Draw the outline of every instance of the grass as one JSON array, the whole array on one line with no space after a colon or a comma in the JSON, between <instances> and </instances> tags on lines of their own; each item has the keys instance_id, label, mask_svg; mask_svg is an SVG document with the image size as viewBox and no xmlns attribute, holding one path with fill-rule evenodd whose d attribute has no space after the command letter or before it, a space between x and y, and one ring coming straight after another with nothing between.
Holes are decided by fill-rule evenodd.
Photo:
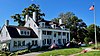
<instances>
[{"instance_id":1,"label":"grass","mask_svg":"<svg viewBox=\"0 0 100 56\"><path fill-rule=\"evenodd\" d=\"M9 52L4 52L0 51L0 56L7 56L11 53Z\"/></svg>"},{"instance_id":2,"label":"grass","mask_svg":"<svg viewBox=\"0 0 100 56\"><path fill-rule=\"evenodd\" d=\"M67 55L78 53L82 51L82 49L89 48L93 48L94 46L94 44L90 45L85 46L87 47L74 48L71 48L67 49L69 48L63 49L54 50L46 52L45 52L41 54L37 55L40 56L59 56L60 55L65 56L69 56ZM100 56L100 51L98 52L90 52L78 55L81 56ZM98 43L98 47L100 48L100 43Z\"/></svg>"},{"instance_id":3,"label":"grass","mask_svg":"<svg viewBox=\"0 0 100 56\"><path fill-rule=\"evenodd\" d=\"M27 49L23 50L22 50L14 52L10 52L6 51L7 52L3 51L0 51L0 56L15 56L27 53L28 52L29 53Z\"/></svg>"},{"instance_id":4,"label":"grass","mask_svg":"<svg viewBox=\"0 0 100 56\"><path fill-rule=\"evenodd\" d=\"M82 49L80 48L71 48L67 49L64 49L54 50L46 52L43 53L38 55L39 56L56 56L61 55L65 56L76 53L81 52Z\"/></svg>"},{"instance_id":5,"label":"grass","mask_svg":"<svg viewBox=\"0 0 100 56\"><path fill-rule=\"evenodd\" d=\"M93 51L89 52L77 55L78 56L100 56L100 51Z\"/></svg>"},{"instance_id":6,"label":"grass","mask_svg":"<svg viewBox=\"0 0 100 56\"><path fill-rule=\"evenodd\" d=\"M51 51L47 50L47 47L40 48L32 49L31 52L36 52L45 50L43 51L48 51L38 55L39 56L59 56L60 55L65 56L69 56L67 55L78 53L82 51L82 49L92 47L94 47L94 43L93 45L88 45L85 47L76 48L72 48L60 49L53 50ZM27 51L29 50L26 49L24 50L22 50L11 53L9 52L4 52L0 51L0 56L9 56L7 55L11 56L14 56L27 53L31 53ZM98 52L90 52L78 55L79 56L100 56L100 51ZM100 47L100 43L98 43L98 47Z\"/></svg>"}]
</instances>

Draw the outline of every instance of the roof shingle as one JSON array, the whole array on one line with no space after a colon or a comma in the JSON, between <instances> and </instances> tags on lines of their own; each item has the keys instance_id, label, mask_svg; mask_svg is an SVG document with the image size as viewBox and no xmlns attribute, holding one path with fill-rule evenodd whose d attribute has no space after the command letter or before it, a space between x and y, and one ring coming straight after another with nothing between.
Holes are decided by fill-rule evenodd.
<instances>
[{"instance_id":1,"label":"roof shingle","mask_svg":"<svg viewBox=\"0 0 100 56\"><path fill-rule=\"evenodd\" d=\"M9 33L12 39L13 38L38 38L38 37L35 33L31 28L24 27L14 26L6 26ZM30 35L28 36L21 35L18 33L17 28L21 30L30 30Z\"/></svg>"}]
</instances>

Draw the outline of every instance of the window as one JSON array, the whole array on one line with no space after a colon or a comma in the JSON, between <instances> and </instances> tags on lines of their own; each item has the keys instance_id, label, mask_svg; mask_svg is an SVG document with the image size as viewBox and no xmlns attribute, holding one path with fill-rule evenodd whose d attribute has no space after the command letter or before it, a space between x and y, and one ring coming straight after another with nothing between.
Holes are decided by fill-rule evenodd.
<instances>
[{"instance_id":1,"label":"window","mask_svg":"<svg viewBox=\"0 0 100 56\"><path fill-rule=\"evenodd\" d=\"M29 26L30 28L30 23Z\"/></svg>"},{"instance_id":2,"label":"window","mask_svg":"<svg viewBox=\"0 0 100 56\"><path fill-rule=\"evenodd\" d=\"M24 31L25 36L26 35L26 31Z\"/></svg>"},{"instance_id":3,"label":"window","mask_svg":"<svg viewBox=\"0 0 100 56\"><path fill-rule=\"evenodd\" d=\"M56 37L56 33L55 32L54 37Z\"/></svg>"},{"instance_id":4,"label":"window","mask_svg":"<svg viewBox=\"0 0 100 56\"><path fill-rule=\"evenodd\" d=\"M22 46L25 46L25 41L23 41L22 44Z\"/></svg>"},{"instance_id":5,"label":"window","mask_svg":"<svg viewBox=\"0 0 100 56\"><path fill-rule=\"evenodd\" d=\"M47 35L51 35L53 33L51 31L47 31Z\"/></svg>"},{"instance_id":6,"label":"window","mask_svg":"<svg viewBox=\"0 0 100 56\"><path fill-rule=\"evenodd\" d=\"M21 35L30 35L30 31L27 31L21 30Z\"/></svg>"},{"instance_id":7,"label":"window","mask_svg":"<svg viewBox=\"0 0 100 56\"><path fill-rule=\"evenodd\" d=\"M29 31L27 31L27 35L29 35Z\"/></svg>"},{"instance_id":8,"label":"window","mask_svg":"<svg viewBox=\"0 0 100 56\"><path fill-rule=\"evenodd\" d=\"M46 39L44 39L44 44L46 44Z\"/></svg>"},{"instance_id":9,"label":"window","mask_svg":"<svg viewBox=\"0 0 100 56\"><path fill-rule=\"evenodd\" d=\"M8 37L8 33L6 31L6 37Z\"/></svg>"},{"instance_id":10,"label":"window","mask_svg":"<svg viewBox=\"0 0 100 56\"><path fill-rule=\"evenodd\" d=\"M69 33L67 33L67 41L69 41Z\"/></svg>"},{"instance_id":11,"label":"window","mask_svg":"<svg viewBox=\"0 0 100 56\"><path fill-rule=\"evenodd\" d=\"M45 34L46 36L46 31L42 31L44 36Z\"/></svg>"},{"instance_id":12,"label":"window","mask_svg":"<svg viewBox=\"0 0 100 56\"><path fill-rule=\"evenodd\" d=\"M18 41L18 46L21 46L21 41Z\"/></svg>"},{"instance_id":13,"label":"window","mask_svg":"<svg viewBox=\"0 0 100 56\"><path fill-rule=\"evenodd\" d=\"M15 40L13 44L15 48L16 46L17 48L17 42Z\"/></svg>"},{"instance_id":14,"label":"window","mask_svg":"<svg viewBox=\"0 0 100 56\"><path fill-rule=\"evenodd\" d=\"M45 25L46 24L42 23L42 27L45 27Z\"/></svg>"},{"instance_id":15,"label":"window","mask_svg":"<svg viewBox=\"0 0 100 56\"><path fill-rule=\"evenodd\" d=\"M47 39L47 44L51 44L51 39Z\"/></svg>"},{"instance_id":16,"label":"window","mask_svg":"<svg viewBox=\"0 0 100 56\"><path fill-rule=\"evenodd\" d=\"M63 26L63 29L65 29L65 26Z\"/></svg>"},{"instance_id":17,"label":"window","mask_svg":"<svg viewBox=\"0 0 100 56\"><path fill-rule=\"evenodd\" d=\"M32 45L37 46L38 45L37 42L38 44L37 40L32 40Z\"/></svg>"},{"instance_id":18,"label":"window","mask_svg":"<svg viewBox=\"0 0 100 56\"><path fill-rule=\"evenodd\" d=\"M66 32L63 32L63 36L66 36Z\"/></svg>"},{"instance_id":19,"label":"window","mask_svg":"<svg viewBox=\"0 0 100 56\"><path fill-rule=\"evenodd\" d=\"M34 40L32 40L32 45L34 45Z\"/></svg>"},{"instance_id":20,"label":"window","mask_svg":"<svg viewBox=\"0 0 100 56\"><path fill-rule=\"evenodd\" d=\"M63 44L67 43L66 42L66 39L63 39Z\"/></svg>"},{"instance_id":21,"label":"window","mask_svg":"<svg viewBox=\"0 0 100 56\"><path fill-rule=\"evenodd\" d=\"M49 44L51 44L52 40L50 38L49 40Z\"/></svg>"},{"instance_id":22,"label":"window","mask_svg":"<svg viewBox=\"0 0 100 56\"><path fill-rule=\"evenodd\" d=\"M54 24L54 28L56 28L56 24Z\"/></svg>"},{"instance_id":23,"label":"window","mask_svg":"<svg viewBox=\"0 0 100 56\"><path fill-rule=\"evenodd\" d=\"M55 39L54 42L55 44Z\"/></svg>"},{"instance_id":24,"label":"window","mask_svg":"<svg viewBox=\"0 0 100 56\"><path fill-rule=\"evenodd\" d=\"M23 31L21 31L21 34L23 34Z\"/></svg>"},{"instance_id":25,"label":"window","mask_svg":"<svg viewBox=\"0 0 100 56\"><path fill-rule=\"evenodd\" d=\"M44 40L42 40L42 44L45 45Z\"/></svg>"},{"instance_id":26,"label":"window","mask_svg":"<svg viewBox=\"0 0 100 56\"><path fill-rule=\"evenodd\" d=\"M58 32L58 35L61 35L61 32Z\"/></svg>"},{"instance_id":27,"label":"window","mask_svg":"<svg viewBox=\"0 0 100 56\"><path fill-rule=\"evenodd\" d=\"M23 41L14 41L14 45L13 43L14 47L15 47L19 46L17 47L24 46L25 46L25 40Z\"/></svg>"},{"instance_id":28,"label":"window","mask_svg":"<svg viewBox=\"0 0 100 56\"><path fill-rule=\"evenodd\" d=\"M39 45L36 43L38 43L36 39L35 42L35 46Z\"/></svg>"},{"instance_id":29,"label":"window","mask_svg":"<svg viewBox=\"0 0 100 56\"><path fill-rule=\"evenodd\" d=\"M58 39L58 43L61 44L61 39Z\"/></svg>"},{"instance_id":30,"label":"window","mask_svg":"<svg viewBox=\"0 0 100 56\"><path fill-rule=\"evenodd\" d=\"M46 39L42 40L43 45L47 44L46 43Z\"/></svg>"},{"instance_id":31,"label":"window","mask_svg":"<svg viewBox=\"0 0 100 56\"><path fill-rule=\"evenodd\" d=\"M69 33L67 33L67 37L69 38Z\"/></svg>"},{"instance_id":32,"label":"window","mask_svg":"<svg viewBox=\"0 0 100 56\"><path fill-rule=\"evenodd\" d=\"M35 23L34 26L35 27L36 27Z\"/></svg>"},{"instance_id":33,"label":"window","mask_svg":"<svg viewBox=\"0 0 100 56\"><path fill-rule=\"evenodd\" d=\"M47 44L49 44L49 39L47 39Z\"/></svg>"}]
</instances>

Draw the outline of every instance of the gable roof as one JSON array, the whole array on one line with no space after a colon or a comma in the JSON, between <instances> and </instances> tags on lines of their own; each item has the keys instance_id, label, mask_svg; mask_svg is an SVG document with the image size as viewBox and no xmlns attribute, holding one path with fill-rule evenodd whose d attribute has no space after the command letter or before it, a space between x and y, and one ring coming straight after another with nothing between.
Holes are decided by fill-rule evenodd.
<instances>
[{"instance_id":1,"label":"gable roof","mask_svg":"<svg viewBox=\"0 0 100 56\"><path fill-rule=\"evenodd\" d=\"M60 27L59 23L51 21L49 21L42 19L40 19L36 21L36 23L39 27L39 22L45 22L45 25L51 27L49 28L53 28L51 26L52 24L56 24L56 27L60 28Z\"/></svg>"},{"instance_id":2,"label":"gable roof","mask_svg":"<svg viewBox=\"0 0 100 56\"><path fill-rule=\"evenodd\" d=\"M38 38L38 37L35 33L31 28L24 27L14 26L6 26L7 29L12 39L13 38ZM30 35L28 36L20 35L17 30L17 28L21 30L30 30Z\"/></svg>"}]
</instances>

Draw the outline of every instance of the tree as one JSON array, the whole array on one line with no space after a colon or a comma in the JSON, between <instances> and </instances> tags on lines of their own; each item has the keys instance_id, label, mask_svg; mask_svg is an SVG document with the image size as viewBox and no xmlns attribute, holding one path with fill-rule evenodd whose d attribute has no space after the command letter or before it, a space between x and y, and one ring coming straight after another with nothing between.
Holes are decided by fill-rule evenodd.
<instances>
[{"instance_id":1,"label":"tree","mask_svg":"<svg viewBox=\"0 0 100 56\"><path fill-rule=\"evenodd\" d=\"M74 38L75 38L76 41L82 41L83 42L86 35L87 30L86 29L87 25L84 23L82 19L80 19L76 16L75 15L75 14L71 12L66 12L68 13L61 13L58 18L51 19L54 21L58 22L60 18L61 19L64 21L62 21L65 25L66 23L66 28L69 28L71 32L71 39Z\"/></svg>"},{"instance_id":2,"label":"tree","mask_svg":"<svg viewBox=\"0 0 100 56\"><path fill-rule=\"evenodd\" d=\"M87 37L91 39L93 41L95 41L95 35L94 26L96 25L92 24L91 25L87 27L88 33ZM98 26L96 26L96 31L97 39L100 43L100 37L99 39L100 33L100 27Z\"/></svg>"},{"instance_id":3,"label":"tree","mask_svg":"<svg viewBox=\"0 0 100 56\"><path fill-rule=\"evenodd\" d=\"M91 38L87 37L85 37L84 40L85 43L89 43L91 40Z\"/></svg>"},{"instance_id":4,"label":"tree","mask_svg":"<svg viewBox=\"0 0 100 56\"><path fill-rule=\"evenodd\" d=\"M29 8L24 8L24 11L23 9L21 14L16 14L11 16L12 19L14 19L14 22L18 22L18 26L24 26L25 22L25 16L28 15L32 18L32 16L33 14L31 13L36 12L36 18L39 19L43 19L43 15L44 16L46 15L43 13L41 13L41 8L40 10L39 5L33 4L28 7Z\"/></svg>"},{"instance_id":5,"label":"tree","mask_svg":"<svg viewBox=\"0 0 100 56\"><path fill-rule=\"evenodd\" d=\"M84 23L82 19L78 19L78 17L76 16L72 16L72 19L71 17L69 21L68 19L69 23L67 25L69 29L70 27L71 33L71 37L73 37L78 41L82 41L83 42L86 35L86 31L87 33L86 29L87 25Z\"/></svg>"},{"instance_id":6,"label":"tree","mask_svg":"<svg viewBox=\"0 0 100 56\"><path fill-rule=\"evenodd\" d=\"M23 26L25 24L25 20L24 19L21 15L22 14L16 14L10 17L14 19L14 22L18 22L18 26Z\"/></svg>"}]
</instances>

